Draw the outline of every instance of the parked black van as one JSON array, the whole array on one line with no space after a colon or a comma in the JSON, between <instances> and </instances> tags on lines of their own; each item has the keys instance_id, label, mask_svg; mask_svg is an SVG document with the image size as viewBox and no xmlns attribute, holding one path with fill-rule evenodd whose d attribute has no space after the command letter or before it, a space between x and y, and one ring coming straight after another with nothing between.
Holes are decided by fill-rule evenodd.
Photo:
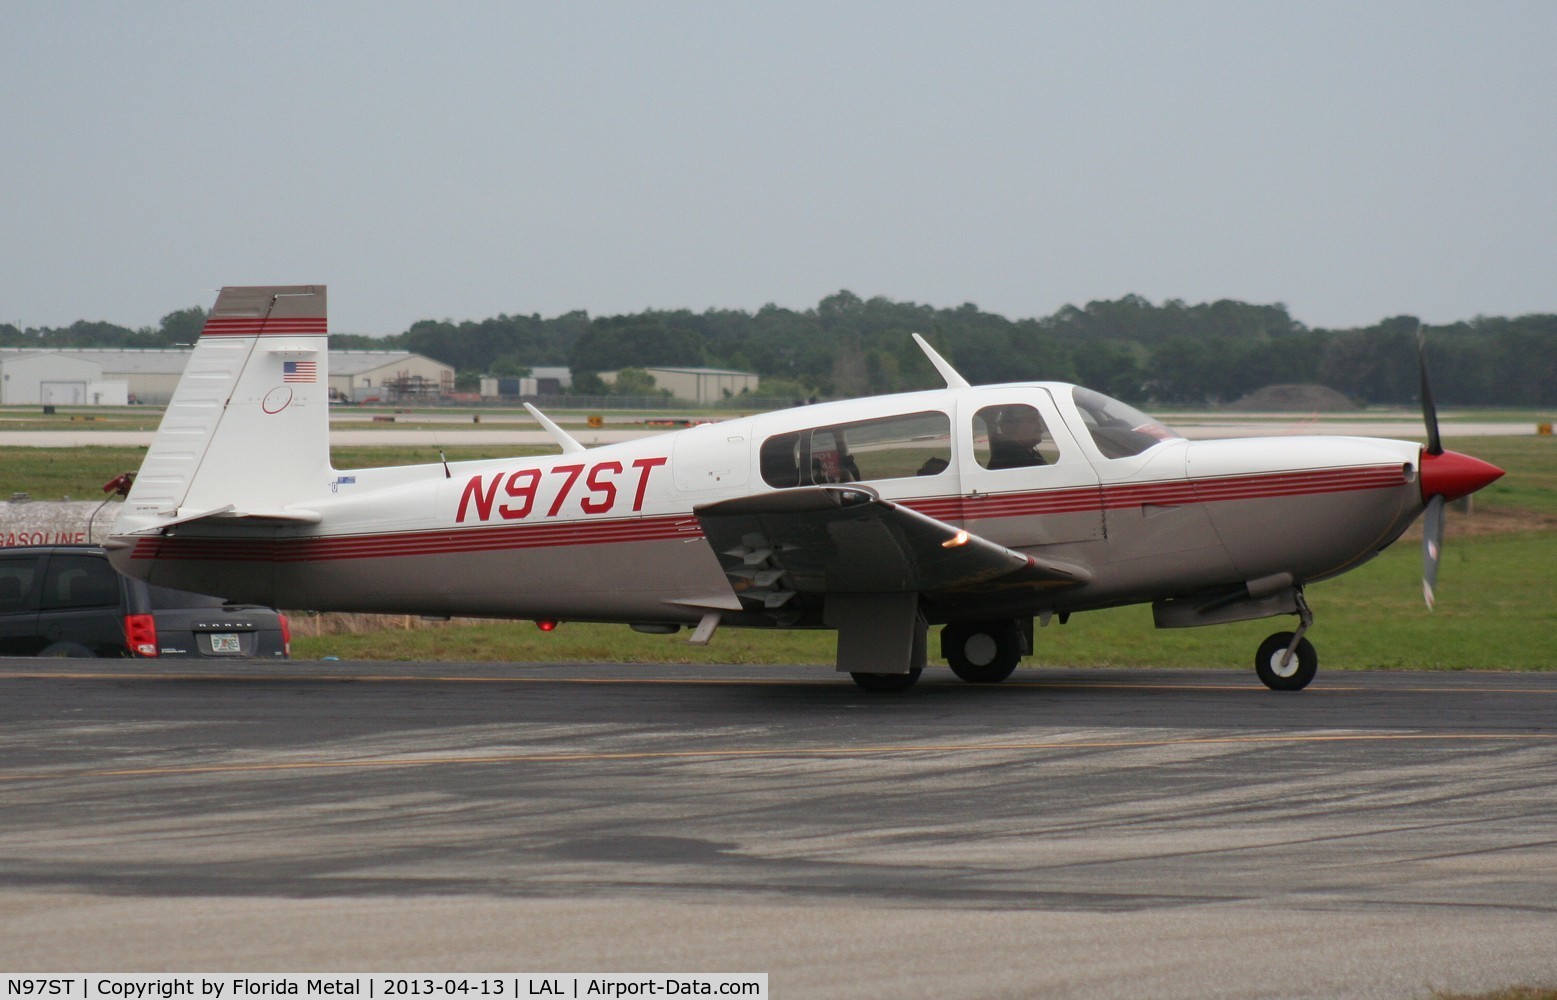
<instances>
[{"instance_id":1,"label":"parked black van","mask_svg":"<svg viewBox=\"0 0 1557 1000\"><path fill-rule=\"evenodd\" d=\"M220 599L161 587L122 576L113 569L102 547L75 545L0 548L0 656L241 658L248 657L281 658L289 657L290 633L285 615L263 606L226 604Z\"/></svg>"}]
</instances>

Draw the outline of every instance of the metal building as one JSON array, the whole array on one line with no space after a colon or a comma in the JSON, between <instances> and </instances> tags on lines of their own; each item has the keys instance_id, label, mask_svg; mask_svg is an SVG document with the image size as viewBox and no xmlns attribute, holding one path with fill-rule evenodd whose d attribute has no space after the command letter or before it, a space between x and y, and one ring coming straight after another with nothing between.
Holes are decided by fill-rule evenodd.
<instances>
[{"instance_id":1,"label":"metal building","mask_svg":"<svg viewBox=\"0 0 1557 1000\"><path fill-rule=\"evenodd\" d=\"M731 370L691 367L657 366L642 369L654 379L656 388L668 390L675 398L703 405L711 405L740 395L744 392L756 392L759 380L758 374ZM615 384L617 372L602 372L599 377L608 384Z\"/></svg>"},{"instance_id":2,"label":"metal building","mask_svg":"<svg viewBox=\"0 0 1557 1000\"><path fill-rule=\"evenodd\" d=\"M102 365L94 360L53 351L10 350L0 353L0 405L38 404L75 406L90 405L122 405L127 402L128 382L105 373Z\"/></svg>"},{"instance_id":3,"label":"metal building","mask_svg":"<svg viewBox=\"0 0 1557 1000\"><path fill-rule=\"evenodd\" d=\"M165 405L170 399L191 354L190 348L130 349L61 348L48 350L0 348L0 404L122 405L131 402ZM333 398L357 401L375 397L385 402L399 402L446 394L453 390L454 368L417 354L401 351L330 351L328 384Z\"/></svg>"}]
</instances>

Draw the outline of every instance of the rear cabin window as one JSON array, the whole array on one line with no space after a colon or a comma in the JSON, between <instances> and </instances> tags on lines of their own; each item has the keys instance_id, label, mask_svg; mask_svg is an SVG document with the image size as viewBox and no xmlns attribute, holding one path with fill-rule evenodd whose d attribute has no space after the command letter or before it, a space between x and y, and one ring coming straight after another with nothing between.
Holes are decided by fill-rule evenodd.
<instances>
[{"instance_id":1,"label":"rear cabin window","mask_svg":"<svg viewBox=\"0 0 1557 1000\"><path fill-rule=\"evenodd\" d=\"M950 465L950 420L944 412L932 411L815 428L773 436L764 441L759 452L762 477L768 485L780 488L808 485L939 475Z\"/></svg>"}]
</instances>

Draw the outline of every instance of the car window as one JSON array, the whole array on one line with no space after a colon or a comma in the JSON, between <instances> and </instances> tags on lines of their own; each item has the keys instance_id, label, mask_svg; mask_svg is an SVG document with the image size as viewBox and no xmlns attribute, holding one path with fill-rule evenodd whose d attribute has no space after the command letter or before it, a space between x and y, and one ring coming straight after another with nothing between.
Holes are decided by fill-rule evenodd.
<instances>
[{"instance_id":1,"label":"car window","mask_svg":"<svg viewBox=\"0 0 1557 1000\"><path fill-rule=\"evenodd\" d=\"M0 557L0 613L30 610L36 606L33 594L39 563L38 556L22 557Z\"/></svg>"},{"instance_id":2,"label":"car window","mask_svg":"<svg viewBox=\"0 0 1557 1000\"><path fill-rule=\"evenodd\" d=\"M117 606L121 600L121 590L118 576L103 556L60 554L56 553L49 559L41 603L41 610L52 610Z\"/></svg>"},{"instance_id":3,"label":"car window","mask_svg":"<svg viewBox=\"0 0 1557 1000\"><path fill-rule=\"evenodd\" d=\"M219 608L225 606L222 598L192 593L154 585L147 585L152 610L167 610L201 608Z\"/></svg>"}]
</instances>

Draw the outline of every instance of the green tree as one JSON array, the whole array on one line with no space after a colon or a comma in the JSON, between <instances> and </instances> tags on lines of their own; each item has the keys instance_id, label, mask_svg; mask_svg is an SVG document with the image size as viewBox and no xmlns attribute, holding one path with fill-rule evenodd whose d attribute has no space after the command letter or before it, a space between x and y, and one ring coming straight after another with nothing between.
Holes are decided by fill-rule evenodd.
<instances>
[{"instance_id":1,"label":"green tree","mask_svg":"<svg viewBox=\"0 0 1557 1000\"><path fill-rule=\"evenodd\" d=\"M629 367L618 370L612 390L612 395L637 397L650 396L671 396L670 390L658 388L654 377L641 368Z\"/></svg>"},{"instance_id":2,"label":"green tree","mask_svg":"<svg viewBox=\"0 0 1557 1000\"><path fill-rule=\"evenodd\" d=\"M160 325L161 340L168 345L193 344L201 334L207 317L207 310L197 306L171 312L161 318Z\"/></svg>"}]
</instances>

